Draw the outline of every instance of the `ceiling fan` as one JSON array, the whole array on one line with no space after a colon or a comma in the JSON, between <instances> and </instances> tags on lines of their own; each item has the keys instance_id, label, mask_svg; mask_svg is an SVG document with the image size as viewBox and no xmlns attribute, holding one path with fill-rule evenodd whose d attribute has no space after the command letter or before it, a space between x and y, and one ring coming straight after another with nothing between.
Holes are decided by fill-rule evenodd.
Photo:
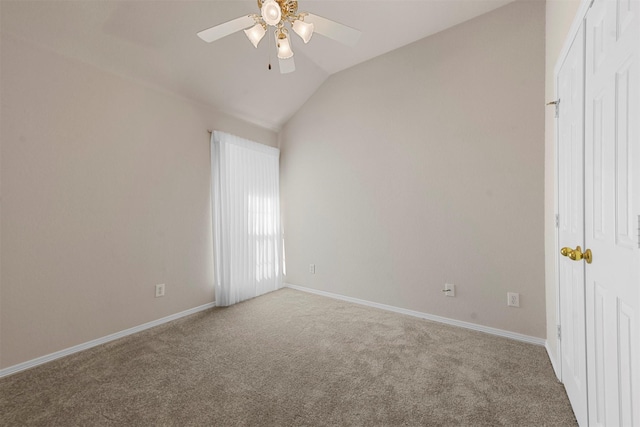
<instances>
[{"instance_id":1,"label":"ceiling fan","mask_svg":"<svg viewBox=\"0 0 640 427\"><path fill-rule=\"evenodd\" d=\"M273 26L280 71L282 74L293 72L295 68L289 33L286 23L307 44L314 33L318 33L349 46L355 46L361 35L360 31L328 19L306 12L298 12L298 0L256 0L261 14L252 14L240 17L196 33L205 42L212 42L236 32L242 30L256 48L269 29Z\"/></svg>"}]
</instances>

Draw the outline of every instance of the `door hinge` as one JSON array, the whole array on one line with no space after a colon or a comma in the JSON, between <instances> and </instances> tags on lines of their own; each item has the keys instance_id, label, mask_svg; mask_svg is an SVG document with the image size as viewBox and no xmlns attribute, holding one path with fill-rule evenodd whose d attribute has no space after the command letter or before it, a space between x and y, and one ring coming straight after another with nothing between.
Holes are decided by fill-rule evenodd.
<instances>
[{"instance_id":1,"label":"door hinge","mask_svg":"<svg viewBox=\"0 0 640 427\"><path fill-rule=\"evenodd\" d=\"M640 248L640 215L638 215L638 248Z\"/></svg>"},{"instance_id":2,"label":"door hinge","mask_svg":"<svg viewBox=\"0 0 640 427\"><path fill-rule=\"evenodd\" d=\"M557 325L557 336L558 340L561 340L561 325Z\"/></svg>"},{"instance_id":3,"label":"door hinge","mask_svg":"<svg viewBox=\"0 0 640 427\"><path fill-rule=\"evenodd\" d=\"M559 228L559 214L556 214L555 217L555 224L556 228Z\"/></svg>"},{"instance_id":4,"label":"door hinge","mask_svg":"<svg viewBox=\"0 0 640 427\"><path fill-rule=\"evenodd\" d=\"M554 105L555 107L555 113L554 117L557 118L559 117L559 111L560 99L553 101L547 103L547 105Z\"/></svg>"}]
</instances>

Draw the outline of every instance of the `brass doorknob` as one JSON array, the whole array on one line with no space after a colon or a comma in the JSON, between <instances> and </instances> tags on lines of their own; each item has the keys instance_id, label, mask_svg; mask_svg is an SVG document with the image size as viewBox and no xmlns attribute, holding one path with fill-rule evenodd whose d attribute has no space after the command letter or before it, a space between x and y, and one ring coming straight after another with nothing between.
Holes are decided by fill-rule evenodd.
<instances>
[{"instance_id":1,"label":"brass doorknob","mask_svg":"<svg viewBox=\"0 0 640 427\"><path fill-rule=\"evenodd\" d=\"M583 254L581 247L577 246L574 250L568 247L563 247L560 252L564 256L566 256L575 261L579 261L583 259L589 264L591 264L593 259L592 253L590 249L587 249Z\"/></svg>"},{"instance_id":2,"label":"brass doorknob","mask_svg":"<svg viewBox=\"0 0 640 427\"><path fill-rule=\"evenodd\" d=\"M563 247L560 252L563 256L567 257L574 251L569 247Z\"/></svg>"},{"instance_id":3,"label":"brass doorknob","mask_svg":"<svg viewBox=\"0 0 640 427\"><path fill-rule=\"evenodd\" d=\"M580 246L577 246L576 249L571 251L572 252L568 254L569 258L575 261L578 261L583 259L583 255L582 250Z\"/></svg>"}]
</instances>

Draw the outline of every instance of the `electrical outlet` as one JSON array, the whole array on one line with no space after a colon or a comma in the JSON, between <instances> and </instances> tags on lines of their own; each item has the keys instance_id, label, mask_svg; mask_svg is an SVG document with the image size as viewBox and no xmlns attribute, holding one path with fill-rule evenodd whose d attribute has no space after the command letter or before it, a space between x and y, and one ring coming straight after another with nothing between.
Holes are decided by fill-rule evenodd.
<instances>
[{"instance_id":1,"label":"electrical outlet","mask_svg":"<svg viewBox=\"0 0 640 427\"><path fill-rule=\"evenodd\" d=\"M455 285L453 284L445 284L444 287L443 292L445 296L450 297L455 297Z\"/></svg>"},{"instance_id":2,"label":"electrical outlet","mask_svg":"<svg viewBox=\"0 0 640 427\"><path fill-rule=\"evenodd\" d=\"M309 267L309 273L311 274L315 274L315 264L310 264Z\"/></svg>"},{"instance_id":3,"label":"electrical outlet","mask_svg":"<svg viewBox=\"0 0 640 427\"><path fill-rule=\"evenodd\" d=\"M508 299L507 304L509 306L516 307L520 307L519 300L519 293L514 293L508 292L507 295Z\"/></svg>"},{"instance_id":4,"label":"electrical outlet","mask_svg":"<svg viewBox=\"0 0 640 427\"><path fill-rule=\"evenodd\" d=\"M165 294L165 284L156 284L155 287L155 297L163 297Z\"/></svg>"}]
</instances>

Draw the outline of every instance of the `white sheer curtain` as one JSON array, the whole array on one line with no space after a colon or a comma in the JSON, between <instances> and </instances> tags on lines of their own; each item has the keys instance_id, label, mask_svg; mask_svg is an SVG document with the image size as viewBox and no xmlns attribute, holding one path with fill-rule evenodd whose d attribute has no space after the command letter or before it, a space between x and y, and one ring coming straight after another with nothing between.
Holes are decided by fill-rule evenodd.
<instances>
[{"instance_id":1,"label":"white sheer curtain","mask_svg":"<svg viewBox=\"0 0 640 427\"><path fill-rule=\"evenodd\" d=\"M279 190L279 150L274 148L218 131L213 131L211 141L212 201L216 306L227 306L280 288L282 283L282 243L280 221Z\"/></svg>"}]
</instances>

